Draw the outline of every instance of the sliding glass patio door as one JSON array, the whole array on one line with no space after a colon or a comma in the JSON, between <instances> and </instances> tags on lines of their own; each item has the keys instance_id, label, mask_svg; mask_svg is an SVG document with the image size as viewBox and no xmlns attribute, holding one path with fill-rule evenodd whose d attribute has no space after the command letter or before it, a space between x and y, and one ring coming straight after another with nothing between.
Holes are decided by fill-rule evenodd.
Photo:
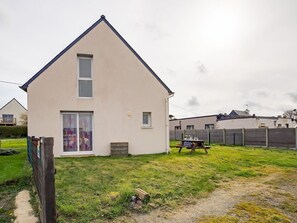
<instances>
[{"instance_id":1,"label":"sliding glass patio door","mask_svg":"<svg viewBox=\"0 0 297 223\"><path fill-rule=\"evenodd\" d=\"M63 131L63 151L66 152L78 152L91 151L93 150L92 135L92 120L93 114L91 113L84 113L86 112L76 113L70 112L68 113L62 113Z\"/></svg>"}]
</instances>

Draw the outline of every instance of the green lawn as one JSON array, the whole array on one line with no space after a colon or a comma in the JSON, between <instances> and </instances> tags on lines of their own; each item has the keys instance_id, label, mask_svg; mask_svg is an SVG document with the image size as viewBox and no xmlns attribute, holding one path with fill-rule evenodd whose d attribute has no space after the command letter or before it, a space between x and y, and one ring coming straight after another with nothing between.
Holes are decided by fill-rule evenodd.
<instances>
[{"instance_id":1,"label":"green lawn","mask_svg":"<svg viewBox=\"0 0 297 223\"><path fill-rule=\"evenodd\" d=\"M185 203L191 203L193 199L205 196L216 188L219 182L234 179L255 177L269 174L276 171L297 171L297 151L277 149L266 149L242 147L213 146L206 155L203 150L198 150L194 153L190 154L189 150L184 150L179 154L177 149L173 148L170 154L132 156L124 158L98 157L72 158L56 158L55 162L57 171L56 182L57 210L59 214L58 222L106 222L119 216L125 215L132 211L129 204L135 188L141 188L149 193L154 207L173 208ZM26 139L1 140L1 148L15 148L22 153L17 155L0 157L0 168L1 172L0 179L0 222L8 222L13 218L11 214L14 208L14 198L17 192L29 185L28 177L32 174L27 162L26 145ZM147 212L153 207L146 205L139 212Z\"/></svg>"},{"instance_id":2,"label":"green lawn","mask_svg":"<svg viewBox=\"0 0 297 223\"><path fill-rule=\"evenodd\" d=\"M15 206L15 197L19 191L25 188L28 188L30 184L30 179L31 171L29 165L27 161L26 142L25 138L21 139L1 139L1 148L7 149L8 148L12 148L20 153L15 155L7 156L0 156L0 218L0 222L11 222L14 218L13 213Z\"/></svg>"},{"instance_id":3,"label":"green lawn","mask_svg":"<svg viewBox=\"0 0 297 223\"><path fill-rule=\"evenodd\" d=\"M107 219L112 219L118 216L126 214L130 211L129 202L135 188L140 188L148 192L151 196L151 201L155 207L159 207L174 208L182 203L191 202L192 198L203 197L216 188L218 182L241 177L250 178L266 174L269 172L279 170L291 170L297 168L297 152L288 150L264 149L241 147L231 147L213 146L209 152L209 154L205 154L203 150L198 150L194 153L190 155L189 150L184 150L179 154L177 149L172 149L170 154L134 156L123 158L97 157L79 158L62 158L56 159L56 166L57 170L56 181L57 204L59 215L59 222L106 222ZM148 205L141 209L141 212L149 211L151 207Z\"/></svg>"},{"instance_id":4,"label":"green lawn","mask_svg":"<svg viewBox=\"0 0 297 223\"><path fill-rule=\"evenodd\" d=\"M5 139L7 140L2 139L1 142L1 148L5 149L12 148L20 153L15 155L7 156L0 156L0 168L1 172L0 177L0 185L6 182L16 180L30 175L31 173L29 166L26 161L27 159L26 143L26 139Z\"/></svg>"}]
</instances>

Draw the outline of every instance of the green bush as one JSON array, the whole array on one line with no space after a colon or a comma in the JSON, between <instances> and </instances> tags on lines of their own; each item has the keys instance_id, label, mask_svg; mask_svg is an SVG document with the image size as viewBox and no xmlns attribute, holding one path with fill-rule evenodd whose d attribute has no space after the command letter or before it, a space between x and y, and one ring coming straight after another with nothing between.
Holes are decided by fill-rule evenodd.
<instances>
[{"instance_id":1,"label":"green bush","mask_svg":"<svg viewBox=\"0 0 297 223\"><path fill-rule=\"evenodd\" d=\"M26 137L27 135L27 126L0 126L0 138L13 138Z\"/></svg>"}]
</instances>

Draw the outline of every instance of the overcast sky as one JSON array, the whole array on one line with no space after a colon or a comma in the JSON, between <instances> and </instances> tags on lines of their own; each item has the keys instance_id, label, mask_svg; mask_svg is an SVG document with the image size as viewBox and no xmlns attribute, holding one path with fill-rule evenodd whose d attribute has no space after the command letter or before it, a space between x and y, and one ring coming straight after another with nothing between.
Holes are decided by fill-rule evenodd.
<instances>
[{"instance_id":1,"label":"overcast sky","mask_svg":"<svg viewBox=\"0 0 297 223\"><path fill-rule=\"evenodd\" d=\"M229 112L233 109L244 110L248 107L252 114L261 115L280 115L284 110L297 108L297 0L204 0L127 0L123 1L107 0L89 0L85 1L71 0L18 0L0 0L0 81L14 82L23 84L71 42L104 14L107 19L175 94L170 100L170 113L178 118L200 115L206 115ZM0 82L0 108L14 97L26 107L27 102L26 95L17 85L5 84Z\"/></svg>"}]
</instances>

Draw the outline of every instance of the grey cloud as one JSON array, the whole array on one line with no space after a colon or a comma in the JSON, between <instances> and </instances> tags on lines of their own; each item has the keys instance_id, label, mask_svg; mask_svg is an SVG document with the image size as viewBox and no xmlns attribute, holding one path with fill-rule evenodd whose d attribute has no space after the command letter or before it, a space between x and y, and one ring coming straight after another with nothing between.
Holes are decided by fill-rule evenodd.
<instances>
[{"instance_id":1,"label":"grey cloud","mask_svg":"<svg viewBox=\"0 0 297 223\"><path fill-rule=\"evenodd\" d=\"M193 96L192 97L192 98L188 100L188 105L191 106L196 107L194 106L199 106L199 101L198 103L197 97Z\"/></svg>"},{"instance_id":2,"label":"grey cloud","mask_svg":"<svg viewBox=\"0 0 297 223\"><path fill-rule=\"evenodd\" d=\"M147 24L144 24L145 29L146 29L150 32L154 33L156 36L155 35L156 39L163 39L165 37L169 36L169 34L165 32L157 26L155 24L151 24L145 23Z\"/></svg>"},{"instance_id":3,"label":"grey cloud","mask_svg":"<svg viewBox=\"0 0 297 223\"><path fill-rule=\"evenodd\" d=\"M156 39L163 39L165 37L170 36L167 32L163 31L165 30L158 27L158 26L152 23L143 23L135 22L134 25L133 29L137 31L140 31L138 30L143 29L147 31L152 34L152 36Z\"/></svg>"},{"instance_id":4,"label":"grey cloud","mask_svg":"<svg viewBox=\"0 0 297 223\"><path fill-rule=\"evenodd\" d=\"M256 92L256 95L260 97L268 97L269 96L267 92L264 90L258 90L260 91Z\"/></svg>"},{"instance_id":5,"label":"grey cloud","mask_svg":"<svg viewBox=\"0 0 297 223\"><path fill-rule=\"evenodd\" d=\"M197 62L197 66L196 66L198 70L198 72L203 74L207 73L207 70L205 66L204 67L204 63L203 65L199 60Z\"/></svg>"},{"instance_id":6,"label":"grey cloud","mask_svg":"<svg viewBox=\"0 0 297 223\"><path fill-rule=\"evenodd\" d=\"M174 77L176 76L176 71L173 70L169 68L168 69L167 67L166 72L169 76Z\"/></svg>"},{"instance_id":7,"label":"grey cloud","mask_svg":"<svg viewBox=\"0 0 297 223\"><path fill-rule=\"evenodd\" d=\"M297 102L297 93L289 93L289 96L294 100L292 101Z\"/></svg>"},{"instance_id":8,"label":"grey cloud","mask_svg":"<svg viewBox=\"0 0 297 223\"><path fill-rule=\"evenodd\" d=\"M258 108L262 108L263 106L259 103L254 102L250 101L248 101L247 100L246 105L248 105L249 108L255 107Z\"/></svg>"}]
</instances>

